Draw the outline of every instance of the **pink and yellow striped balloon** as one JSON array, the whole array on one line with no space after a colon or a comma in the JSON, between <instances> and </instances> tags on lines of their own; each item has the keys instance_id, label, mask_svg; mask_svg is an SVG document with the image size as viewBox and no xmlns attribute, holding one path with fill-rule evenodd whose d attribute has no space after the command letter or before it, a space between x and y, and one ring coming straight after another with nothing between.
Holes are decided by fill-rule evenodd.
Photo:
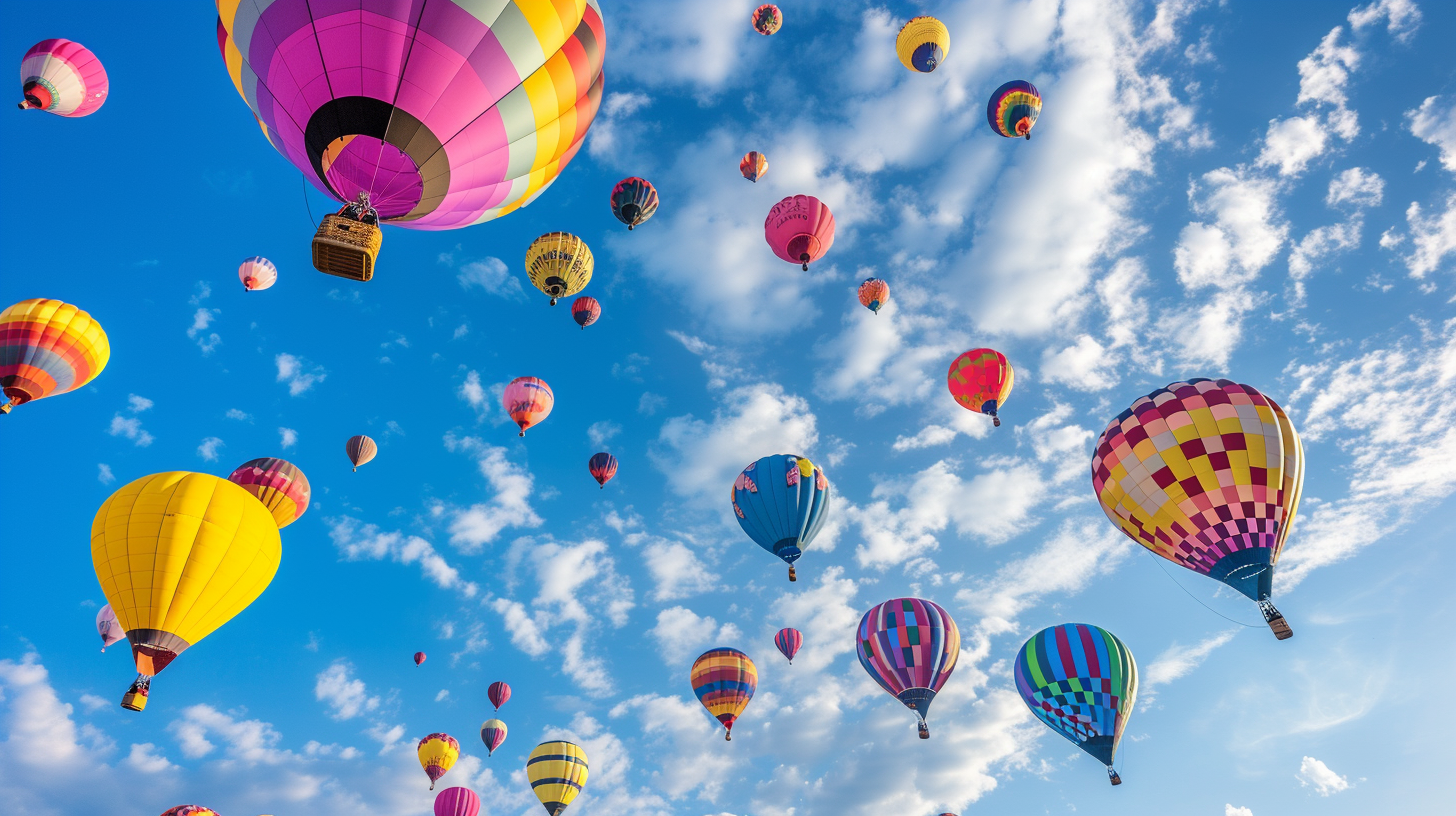
<instances>
[{"instance_id":1,"label":"pink and yellow striped balloon","mask_svg":"<svg viewBox=\"0 0 1456 816\"><path fill-rule=\"evenodd\" d=\"M109 340L101 325L86 312L73 305L50 299L31 299L19 302L0 312L0 385L9 401L0 406L0 413L9 413L13 406L78 389L89 383L105 368L110 356Z\"/></svg>"}]
</instances>

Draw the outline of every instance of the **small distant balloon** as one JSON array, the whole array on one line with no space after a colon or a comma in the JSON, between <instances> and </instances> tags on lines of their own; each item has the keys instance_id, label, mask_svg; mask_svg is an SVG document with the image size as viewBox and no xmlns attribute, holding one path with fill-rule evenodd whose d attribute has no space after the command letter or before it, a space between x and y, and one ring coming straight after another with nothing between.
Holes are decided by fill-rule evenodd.
<instances>
[{"instance_id":1,"label":"small distant balloon","mask_svg":"<svg viewBox=\"0 0 1456 816\"><path fill-rule=\"evenodd\" d=\"M459 755L459 745L457 740L445 733L432 733L421 739L417 748L417 756L422 767L431 781L430 790L434 790L436 781L454 765Z\"/></svg>"},{"instance_id":2,"label":"small distant balloon","mask_svg":"<svg viewBox=\"0 0 1456 816\"><path fill-rule=\"evenodd\" d=\"M945 25L934 17L920 16L911 19L901 29L896 40L896 53L903 65L913 71L921 73L932 73L947 56L949 48L949 32Z\"/></svg>"},{"instance_id":3,"label":"small distant balloon","mask_svg":"<svg viewBox=\"0 0 1456 816\"><path fill-rule=\"evenodd\" d=\"M238 270L238 275L246 290L251 291L256 291L269 288L276 282L278 275L277 267L269 260L260 256L254 256L243 261Z\"/></svg>"},{"instance_id":4,"label":"small distant balloon","mask_svg":"<svg viewBox=\"0 0 1456 816\"><path fill-rule=\"evenodd\" d=\"M589 471L602 488L615 476L618 468L618 461L611 453L600 452L593 455L589 461Z\"/></svg>"},{"instance_id":5,"label":"small distant balloon","mask_svg":"<svg viewBox=\"0 0 1456 816\"><path fill-rule=\"evenodd\" d=\"M659 197L656 189L648 180L637 177L630 177L617 182L612 191L610 201L614 216L631 230L650 219L659 207Z\"/></svg>"},{"instance_id":6,"label":"small distant balloon","mask_svg":"<svg viewBox=\"0 0 1456 816\"><path fill-rule=\"evenodd\" d=\"M751 18L753 28L762 35L767 36L773 35L782 27L783 17L781 10L776 5L764 4L755 9Z\"/></svg>"},{"instance_id":7,"label":"small distant balloon","mask_svg":"<svg viewBox=\"0 0 1456 816\"><path fill-rule=\"evenodd\" d=\"M889 288L886 282L877 278L869 278L862 282L858 289L858 299L861 304L876 314L889 300Z\"/></svg>"},{"instance_id":8,"label":"small distant balloon","mask_svg":"<svg viewBox=\"0 0 1456 816\"><path fill-rule=\"evenodd\" d=\"M215 810L201 805L180 805L170 808L161 814L161 816L220 816Z\"/></svg>"},{"instance_id":9,"label":"small distant balloon","mask_svg":"<svg viewBox=\"0 0 1456 816\"><path fill-rule=\"evenodd\" d=\"M601 314L601 306L597 300L589 296L583 296L576 299L571 306L571 311L573 319L582 329L597 322Z\"/></svg>"},{"instance_id":10,"label":"small distant balloon","mask_svg":"<svg viewBox=\"0 0 1456 816\"><path fill-rule=\"evenodd\" d=\"M502 681L497 681L490 684L487 695L490 702L497 711L510 699L512 691L510 685Z\"/></svg>"},{"instance_id":11,"label":"small distant balloon","mask_svg":"<svg viewBox=\"0 0 1456 816\"><path fill-rule=\"evenodd\" d=\"M357 472L357 468L369 462L376 456L377 446L373 439L365 435L357 435L350 438L346 443L346 453L352 464L354 472Z\"/></svg>"},{"instance_id":12,"label":"small distant balloon","mask_svg":"<svg viewBox=\"0 0 1456 816\"><path fill-rule=\"evenodd\" d=\"M272 515L281 530L302 516L309 506L311 490L308 480L302 471L291 463L279 458L258 458L245 463L233 471L228 480L242 487L262 502Z\"/></svg>"},{"instance_id":13,"label":"small distant balloon","mask_svg":"<svg viewBox=\"0 0 1456 816\"><path fill-rule=\"evenodd\" d=\"M433 808L435 816L478 816L481 806L481 802L478 796L473 790L463 787L451 787L442 790L435 798Z\"/></svg>"},{"instance_id":14,"label":"small distant balloon","mask_svg":"<svg viewBox=\"0 0 1456 816\"><path fill-rule=\"evenodd\" d=\"M770 210L765 222L765 238L777 257L792 263L800 263L806 272L810 263L824 256L833 244L835 232L835 220L829 208L813 196L797 195L784 198Z\"/></svg>"},{"instance_id":15,"label":"small distant balloon","mask_svg":"<svg viewBox=\"0 0 1456 816\"><path fill-rule=\"evenodd\" d=\"M102 640L102 653L109 646L125 638L126 632L119 622L114 611L109 603L101 608L96 617L95 622L98 633Z\"/></svg>"},{"instance_id":16,"label":"small distant balloon","mask_svg":"<svg viewBox=\"0 0 1456 816\"><path fill-rule=\"evenodd\" d=\"M503 395L503 406L510 417L520 428L519 436L524 437L526 430L547 418L554 406L554 395L548 384L543 380L533 377L517 377L508 384Z\"/></svg>"},{"instance_id":17,"label":"small distant balloon","mask_svg":"<svg viewBox=\"0 0 1456 816\"><path fill-rule=\"evenodd\" d=\"M992 129L1001 136L1010 138L1023 137L1028 140L1041 111L1042 102L1039 92L1032 83L1022 80L1015 80L1003 84L992 94L987 106L987 118Z\"/></svg>"},{"instance_id":18,"label":"small distant balloon","mask_svg":"<svg viewBox=\"0 0 1456 816\"><path fill-rule=\"evenodd\" d=\"M492 718L483 723L481 729L481 738L488 750L488 756L492 755L494 750L498 748L506 739L508 730L506 724L501 720Z\"/></svg>"},{"instance_id":19,"label":"small distant balloon","mask_svg":"<svg viewBox=\"0 0 1456 816\"><path fill-rule=\"evenodd\" d=\"M48 39L35 44L24 55L20 68L23 99L19 104L20 110L38 110L66 117L82 117L93 113L104 104L109 88L107 73L94 54L78 43L64 39Z\"/></svg>"},{"instance_id":20,"label":"small distant balloon","mask_svg":"<svg viewBox=\"0 0 1456 816\"><path fill-rule=\"evenodd\" d=\"M427 657L426 653L419 651L413 654L413 660L416 666L423 664L426 661Z\"/></svg>"},{"instance_id":21,"label":"small distant balloon","mask_svg":"<svg viewBox=\"0 0 1456 816\"><path fill-rule=\"evenodd\" d=\"M794 657L802 645L803 637L801 632L794 628L783 628L775 636L774 641L777 648L791 664Z\"/></svg>"},{"instance_id":22,"label":"small distant balloon","mask_svg":"<svg viewBox=\"0 0 1456 816\"><path fill-rule=\"evenodd\" d=\"M744 178L754 183L766 174L769 164L765 155L757 151L750 151L741 159L739 169Z\"/></svg>"},{"instance_id":23,"label":"small distant balloon","mask_svg":"<svg viewBox=\"0 0 1456 816\"><path fill-rule=\"evenodd\" d=\"M948 388L956 402L964 408L990 416L995 427L1002 425L999 414L1014 385L1014 370L1003 353L987 348L976 348L963 353L952 362L947 377Z\"/></svg>"}]
</instances>

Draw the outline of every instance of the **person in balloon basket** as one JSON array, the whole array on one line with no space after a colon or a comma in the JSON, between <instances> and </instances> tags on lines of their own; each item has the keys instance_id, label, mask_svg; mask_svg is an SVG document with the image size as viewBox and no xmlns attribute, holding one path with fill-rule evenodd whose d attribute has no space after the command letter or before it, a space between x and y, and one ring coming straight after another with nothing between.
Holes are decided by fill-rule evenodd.
<instances>
[{"instance_id":1,"label":"person in balloon basket","mask_svg":"<svg viewBox=\"0 0 1456 816\"><path fill-rule=\"evenodd\" d=\"M369 225L377 225L378 221L377 211L370 204L367 192L361 191L353 202L347 204L336 214L342 217L346 217Z\"/></svg>"}]
</instances>

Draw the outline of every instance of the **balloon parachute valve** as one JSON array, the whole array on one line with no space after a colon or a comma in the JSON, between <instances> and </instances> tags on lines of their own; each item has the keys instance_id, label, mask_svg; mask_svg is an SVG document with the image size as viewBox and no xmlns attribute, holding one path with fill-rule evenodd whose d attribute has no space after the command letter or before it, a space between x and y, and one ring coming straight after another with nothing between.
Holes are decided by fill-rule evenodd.
<instances>
[{"instance_id":1,"label":"balloon parachute valve","mask_svg":"<svg viewBox=\"0 0 1456 816\"><path fill-rule=\"evenodd\" d=\"M1116 786L1121 785L1122 781L1118 773L1110 766L1107 769L1111 786Z\"/></svg>"},{"instance_id":2,"label":"balloon parachute valve","mask_svg":"<svg viewBox=\"0 0 1456 816\"><path fill-rule=\"evenodd\" d=\"M1258 603L1261 613L1278 640L1290 639L1294 633L1284 617L1270 601L1261 599Z\"/></svg>"}]
</instances>

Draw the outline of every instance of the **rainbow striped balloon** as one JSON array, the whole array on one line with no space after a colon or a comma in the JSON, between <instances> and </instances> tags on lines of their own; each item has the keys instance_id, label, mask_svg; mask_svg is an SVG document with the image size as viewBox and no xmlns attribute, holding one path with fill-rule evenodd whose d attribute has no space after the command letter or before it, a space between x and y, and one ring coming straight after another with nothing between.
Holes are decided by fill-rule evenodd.
<instances>
[{"instance_id":1,"label":"rainbow striped balloon","mask_svg":"<svg viewBox=\"0 0 1456 816\"><path fill-rule=\"evenodd\" d=\"M960 638L957 625L945 610L932 602L916 598L896 598L873 607L865 613L857 631L857 655L864 669L884 689L916 713L921 739L930 737L926 718L932 701L955 668L960 653Z\"/></svg>"},{"instance_id":2,"label":"rainbow striped balloon","mask_svg":"<svg viewBox=\"0 0 1456 816\"><path fill-rule=\"evenodd\" d=\"M0 413L9 413L13 407L30 401L68 392L85 386L103 371L110 357L109 341L100 324L86 312L73 305L50 299L22 300L0 312L0 385L9 401L0 406Z\"/></svg>"},{"instance_id":3,"label":"rainbow striped balloon","mask_svg":"<svg viewBox=\"0 0 1456 816\"><path fill-rule=\"evenodd\" d=\"M757 672L755 663L744 653L736 649L721 647L704 652L694 663L690 673L690 681L696 696L709 713L725 726L725 740L731 740L731 729L750 701L757 687Z\"/></svg>"},{"instance_id":4,"label":"rainbow striped balloon","mask_svg":"<svg viewBox=\"0 0 1456 816\"><path fill-rule=\"evenodd\" d=\"M217 41L228 72L270 143L322 191L345 203L366 192L382 221L418 229L452 229L495 219L528 204L550 185L578 151L597 112L603 90L604 28L598 0L500 0L488 3L447 0L419 3L325 3L289 0L218 0Z\"/></svg>"},{"instance_id":5,"label":"rainbow striped balloon","mask_svg":"<svg viewBox=\"0 0 1456 816\"><path fill-rule=\"evenodd\" d=\"M1038 90L1029 82L1022 80L1013 80L1002 85L991 95L987 109L987 118L992 129L1000 135L1010 138L1023 137L1029 140L1042 106L1042 101Z\"/></svg>"}]
</instances>

